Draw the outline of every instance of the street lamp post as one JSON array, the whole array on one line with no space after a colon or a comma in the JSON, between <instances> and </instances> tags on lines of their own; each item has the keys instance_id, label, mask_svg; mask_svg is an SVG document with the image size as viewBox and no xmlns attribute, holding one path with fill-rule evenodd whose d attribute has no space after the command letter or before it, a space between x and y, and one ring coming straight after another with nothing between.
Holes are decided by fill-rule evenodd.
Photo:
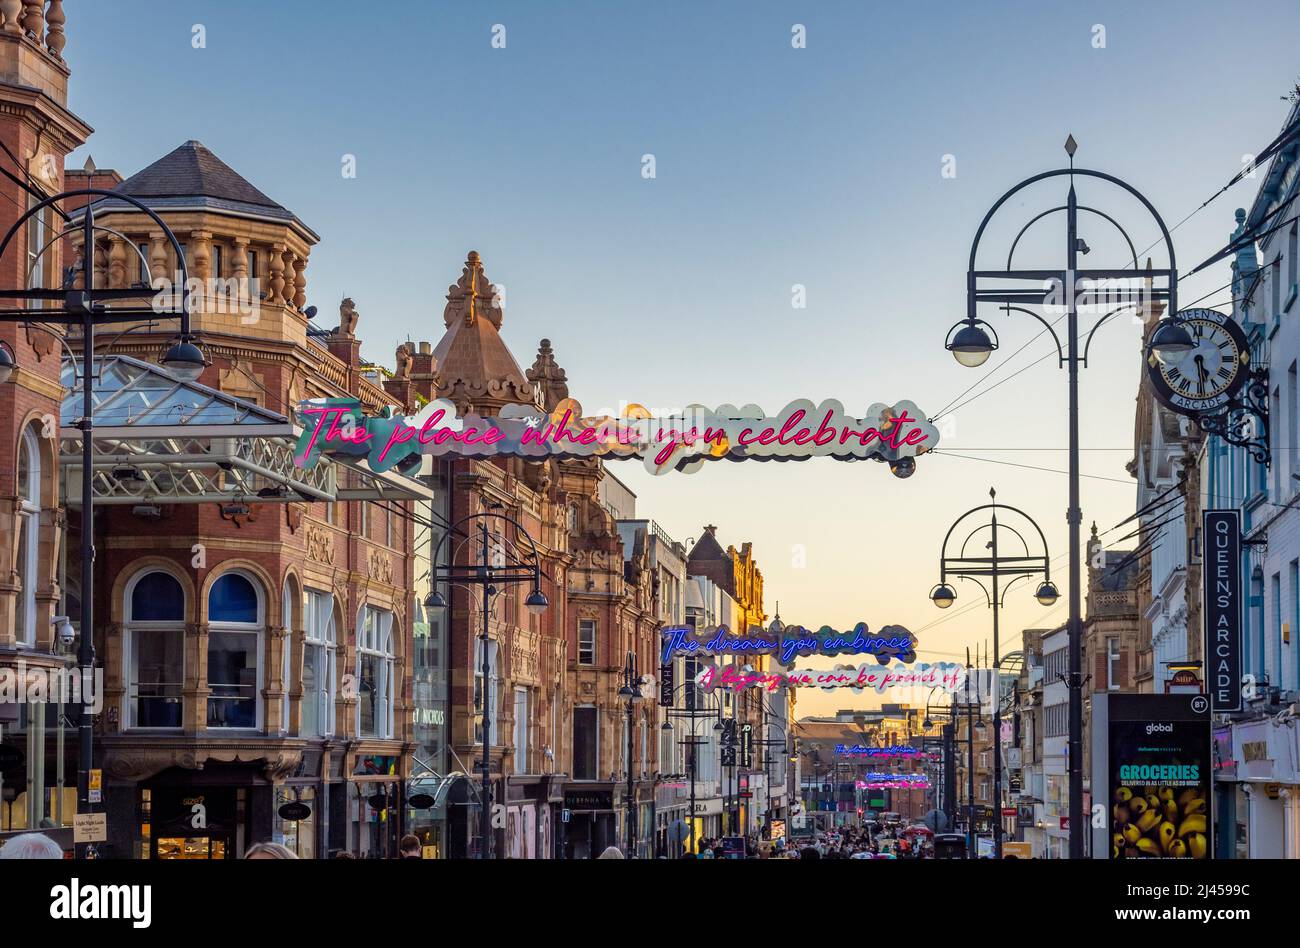
<instances>
[{"instance_id":1,"label":"street lamp post","mask_svg":"<svg viewBox=\"0 0 1300 948\"><path fill-rule=\"evenodd\" d=\"M161 317L180 319L180 339L165 352L160 363L178 378L191 382L200 376L207 364L190 331L190 305L188 273L183 250L172 231L159 215L136 198L107 189L81 188L41 198L13 223L0 243L1 259L21 227L50 207L62 216L69 225L38 251L38 256L72 233L76 225L60 208L61 201L77 197L88 197L80 224L82 242L80 269L70 268L62 288L26 287L0 290L0 299L19 301L18 308L0 310L0 322L21 323L47 331L41 323L80 327L82 351L81 382L83 390L82 417L77 424L82 433L80 580L81 613L77 661L83 684L94 679L93 533L93 433L95 328L101 325L144 320L153 323ZM101 288L95 286L95 246L98 233L117 233L95 223L94 200L111 197L147 214L158 227L176 254L180 280L179 307L175 306L177 294L157 293L152 289L155 277L143 255L136 249L149 280L149 287ZM78 724L79 744L78 787L79 812L94 811L89 798L90 772L93 766L93 718L83 704ZM17 365L14 355L0 345L0 382L9 381ZM93 853L93 844L79 844L77 853L85 858ZM26 263L21 271L31 274L32 266ZM46 308L45 302L61 304Z\"/></svg>"},{"instance_id":2,"label":"street lamp post","mask_svg":"<svg viewBox=\"0 0 1300 948\"><path fill-rule=\"evenodd\" d=\"M994 842L995 858L1002 859L1003 828L1001 818L1002 796L1000 627L999 618L1006 594L1017 580L1039 575L1043 577L1034 595L1040 605L1051 606L1057 601L1059 594L1050 577L1050 564L1045 536L1036 522L1022 510L996 502L996 490L989 489L990 503L978 506L961 515L950 527L943 541L940 559L940 580L929 595L938 608L949 608L957 595L948 582L950 576L974 582L984 591L992 613L993 704L994 802L997 818L994 822ZM977 523L954 552L950 552L950 543L956 530L972 517L987 510L988 520ZM1010 533L1018 541L1024 555L1005 555L999 548L999 531ZM983 548L990 553L986 556L971 556L966 553L971 540L986 531L989 537ZM1022 529L1025 524L1032 526L1041 544L1042 554L1033 553ZM1009 515L1011 521L999 523L999 510ZM987 588L978 576L990 580Z\"/></svg>"},{"instance_id":3,"label":"street lamp post","mask_svg":"<svg viewBox=\"0 0 1300 948\"><path fill-rule=\"evenodd\" d=\"M445 608L447 603L438 586L444 582L476 585L482 587L481 640L482 757L481 766L482 792L480 822L481 844L480 859L490 858L492 805L490 770L490 716L493 712L489 656L491 600L501 586L529 583L533 588L523 603L531 614L540 615L550 604L541 587L540 560L534 540L523 526L505 514L489 511L467 515L449 527L431 554L432 590L424 604L429 608ZM480 547L478 564L457 566L453 561L441 567L437 562L439 552L448 539L457 535L468 538L469 532L461 527L477 520ZM487 525L494 520L515 528L516 534L528 539L527 562L516 549L512 556L504 542L495 543Z\"/></svg>"},{"instance_id":4,"label":"street lamp post","mask_svg":"<svg viewBox=\"0 0 1300 948\"><path fill-rule=\"evenodd\" d=\"M1176 258L1169 230L1150 201L1126 182L1106 173L1074 167L1075 141L1071 135L1065 144L1070 166L1030 176L1003 194L988 211L977 230L970 251L967 278L967 317L951 328L944 344L960 364L971 367L982 365L999 345L991 326L978 317L978 303L999 303L1004 311L1031 315L1052 335L1058 350L1058 365L1068 369L1068 497L1067 520L1069 535L1068 705L1069 731L1067 750L1069 783L1070 858L1083 858L1086 827L1082 795L1082 641L1081 534L1078 370L1087 364L1089 346L1098 328L1118 313L1135 307L1141 312L1152 303L1162 301L1176 317L1178 312ZM1035 215L1019 230L1008 252L1006 270L977 270L979 242L993 216L1023 189L1041 181L1068 175L1069 187L1065 203ZM1079 203L1075 187L1075 176L1112 184L1140 202L1157 224L1167 256L1167 269L1139 269L1136 249L1126 230L1109 214ZM1012 259L1021 237L1039 220L1062 211L1066 213L1064 269L1012 269ZM1080 212L1092 214L1111 224L1125 240L1133 268L1078 269L1079 255L1092 251L1078 232ZM1136 289L1135 298L1108 311L1090 327L1080 353L1078 287L1086 293L1098 286L1108 287L1107 298L1114 301L1113 281L1136 278L1147 282ZM1027 306L1063 305L1067 322L1064 348L1051 323ZM1037 288L981 285L988 281L1023 281ZM1174 342L1185 343L1185 329Z\"/></svg>"},{"instance_id":5,"label":"street lamp post","mask_svg":"<svg viewBox=\"0 0 1300 948\"><path fill-rule=\"evenodd\" d=\"M624 671L624 683L618 694L626 700L627 726L626 767L626 782L625 821L627 825L627 858L635 858L635 821L633 815L635 809L633 771L633 736L635 724L634 714L636 704L640 699L640 678L636 666L636 654L631 650L627 650Z\"/></svg>"},{"instance_id":6,"label":"street lamp post","mask_svg":"<svg viewBox=\"0 0 1300 948\"><path fill-rule=\"evenodd\" d=\"M696 801L697 745L706 741L703 737L697 737L695 733L695 721L701 718L714 717L713 731L722 732L722 707L720 698L702 690L695 681L687 681L673 689L670 704L664 708L665 720L660 730L670 732L674 730L670 717L683 717L690 721L690 735L679 743L688 748L688 764L690 821L689 825L692 843L697 844L695 837ZM678 709L675 705L677 692L684 692L688 698L687 707ZM706 698L705 705L712 703L713 707L699 708L700 698Z\"/></svg>"}]
</instances>

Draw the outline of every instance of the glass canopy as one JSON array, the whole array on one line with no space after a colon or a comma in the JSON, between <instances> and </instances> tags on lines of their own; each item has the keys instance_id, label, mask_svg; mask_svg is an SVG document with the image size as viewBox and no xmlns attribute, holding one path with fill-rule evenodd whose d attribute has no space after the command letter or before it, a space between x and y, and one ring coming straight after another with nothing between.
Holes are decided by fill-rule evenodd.
<instances>
[{"instance_id":1,"label":"glass canopy","mask_svg":"<svg viewBox=\"0 0 1300 948\"><path fill-rule=\"evenodd\" d=\"M430 499L429 487L393 471L374 473L363 458L334 458L307 471L294 464L294 448L301 429L284 416L212 388L177 378L162 367L116 353L95 359L93 393L93 500L97 504L234 503ZM61 473L65 475L64 495L71 504L80 504L80 478L68 476L81 468L82 431L76 426L82 417L83 391L76 364L65 359L61 378L67 393L60 410Z\"/></svg>"}]
</instances>

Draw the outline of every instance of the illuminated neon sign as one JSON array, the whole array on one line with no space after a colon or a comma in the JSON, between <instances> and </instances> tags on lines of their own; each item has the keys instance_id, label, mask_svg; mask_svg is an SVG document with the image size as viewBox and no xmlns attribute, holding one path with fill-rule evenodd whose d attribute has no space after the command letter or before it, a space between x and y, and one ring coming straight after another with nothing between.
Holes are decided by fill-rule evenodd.
<instances>
[{"instance_id":1,"label":"illuminated neon sign","mask_svg":"<svg viewBox=\"0 0 1300 948\"><path fill-rule=\"evenodd\" d=\"M941 688L951 693L959 692L965 685L966 667L957 663L942 663L911 665L898 663L887 669L864 663L857 666L837 666L833 669L794 669L786 671L761 672L743 667L706 665L696 676L695 683L706 689L722 687L738 690L750 687L760 687L772 692L781 687L819 687L828 690L843 686L858 691L870 688L881 694L888 688L909 687L932 689Z\"/></svg>"},{"instance_id":2,"label":"illuminated neon sign","mask_svg":"<svg viewBox=\"0 0 1300 948\"><path fill-rule=\"evenodd\" d=\"M688 406L680 413L657 418L635 405L624 417L582 417L579 403L567 398L550 414L532 405L505 405L497 416L459 415L453 402L437 398L409 418L393 414L367 418L357 398L325 398L301 402L296 413L303 430L293 455L297 467L312 468L323 451L366 457L371 469L379 473L395 466L404 471L417 465L421 454L484 458L511 455L539 460L551 457L641 457L650 473L663 474L673 469L694 473L708 460L802 460L819 455L841 460L886 460L898 476L909 476L917 456L937 447L939 431L912 401L871 405L861 419L845 414L843 404L831 398L818 404L804 398L793 402L771 417L756 405Z\"/></svg>"},{"instance_id":3,"label":"illuminated neon sign","mask_svg":"<svg viewBox=\"0 0 1300 948\"><path fill-rule=\"evenodd\" d=\"M836 756L924 759L934 759L938 755L924 753L909 745L897 745L889 747L878 747L862 745L851 745L837 744L835 750Z\"/></svg>"},{"instance_id":4,"label":"illuminated neon sign","mask_svg":"<svg viewBox=\"0 0 1300 948\"><path fill-rule=\"evenodd\" d=\"M687 627L669 627L662 630L663 640L662 663L667 663L676 655L706 654L713 655L773 655L783 666L797 657L846 654L875 656L879 664L886 665L893 657L904 663L914 662L917 639L904 626L886 625L874 636L865 623L860 622L849 632L839 632L826 625L813 632L801 626L787 626L780 635L753 628L747 635L732 634L725 625L699 633Z\"/></svg>"},{"instance_id":5,"label":"illuminated neon sign","mask_svg":"<svg viewBox=\"0 0 1300 948\"><path fill-rule=\"evenodd\" d=\"M930 783L927 776L921 774L911 775L877 774L870 774L864 779L856 781L856 789L930 789Z\"/></svg>"}]
</instances>

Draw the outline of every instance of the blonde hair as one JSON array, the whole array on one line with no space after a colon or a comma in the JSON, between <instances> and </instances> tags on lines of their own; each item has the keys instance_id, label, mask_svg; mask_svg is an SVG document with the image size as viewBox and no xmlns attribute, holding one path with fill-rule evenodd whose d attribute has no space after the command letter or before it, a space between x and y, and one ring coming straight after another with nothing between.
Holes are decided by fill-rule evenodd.
<instances>
[{"instance_id":1,"label":"blonde hair","mask_svg":"<svg viewBox=\"0 0 1300 948\"><path fill-rule=\"evenodd\" d=\"M609 846L601 853L598 859L621 859L625 858L623 853L617 846Z\"/></svg>"},{"instance_id":2,"label":"blonde hair","mask_svg":"<svg viewBox=\"0 0 1300 948\"><path fill-rule=\"evenodd\" d=\"M272 842L259 842L249 847L245 852L243 858L248 859L258 855L279 859L295 859L299 858L293 851L280 844Z\"/></svg>"}]
</instances>

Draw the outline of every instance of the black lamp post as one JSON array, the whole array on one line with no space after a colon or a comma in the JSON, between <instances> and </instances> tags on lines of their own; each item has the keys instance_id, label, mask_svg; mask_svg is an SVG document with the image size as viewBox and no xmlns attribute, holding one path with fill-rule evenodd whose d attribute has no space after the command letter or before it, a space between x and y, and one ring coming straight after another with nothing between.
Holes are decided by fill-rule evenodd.
<instances>
[{"instance_id":1,"label":"black lamp post","mask_svg":"<svg viewBox=\"0 0 1300 948\"><path fill-rule=\"evenodd\" d=\"M1080 505L1078 370L1087 364L1088 350L1096 330L1119 312L1163 300L1170 312L1178 316L1176 259L1170 233L1159 213L1145 196L1121 179L1101 172L1073 167L1076 142L1071 135L1065 143L1070 167L1043 172L1021 181L1001 196L987 212L974 237L968 263L967 317L949 331L945 346L963 366L980 366L998 346L996 331L977 315L979 302L998 303L1007 314L1013 311L1034 317L1052 336L1058 348L1058 364L1068 369L1069 497L1067 515L1069 534L1069 578L1068 662L1069 716L1068 758L1071 858L1083 858L1087 824L1084 817L1082 785L1082 717L1081 616L1082 606L1080 536L1082 517ZM1005 269L977 270L977 254L981 239L993 215L1030 184L1063 176L1069 180L1066 202L1035 215L1019 230L1008 251ZM1156 223L1166 251L1167 269L1140 269L1135 246L1125 229L1109 214L1079 203L1075 188L1075 176L1112 184L1140 202ZM1012 259L1021 237L1039 220L1061 211L1066 213L1064 267L1057 269L1012 269ZM1133 268L1079 269L1079 256L1091 252L1078 230L1080 212L1094 215L1115 228L1126 243ZM1121 279L1145 279L1151 284L1136 294L1136 301L1121 304L1097 320L1088 332L1080 353L1078 286L1102 287ZM1059 293L1065 309L1066 337L1064 348L1051 323L1028 306L1050 306ZM1161 352L1187 351L1186 329L1178 326L1160 339Z\"/></svg>"},{"instance_id":2,"label":"black lamp post","mask_svg":"<svg viewBox=\"0 0 1300 948\"><path fill-rule=\"evenodd\" d=\"M1002 859L1003 828L1001 818L1002 784L999 615L1010 587L1018 580L1039 575L1043 577L1034 596L1043 607L1053 605L1060 595L1050 578L1050 564L1045 536L1035 521L1020 509L996 502L996 491L990 488L991 503L975 507L959 517L948 530L941 549L939 584L930 592L931 600L940 608L949 608L957 595L947 581L950 576L975 582L984 592L993 617L992 639L994 680L993 697L994 806L998 816L994 824L995 858ZM953 553L949 546L955 531L972 517L987 511L988 518L977 523ZM999 548L999 531L1008 533L1019 542L1020 552L1015 555L1003 555ZM972 539L987 532L989 537L982 548L990 552L985 556L969 556L966 551ZM1030 545L1021 529L1027 524L1032 527L1041 545L1042 554L1031 553ZM998 523L999 510L1009 516L1009 522ZM978 577L986 577L991 585L985 586Z\"/></svg>"},{"instance_id":3,"label":"black lamp post","mask_svg":"<svg viewBox=\"0 0 1300 948\"><path fill-rule=\"evenodd\" d=\"M664 708L665 720L661 727L663 731L674 731L671 717L682 717L689 721L690 735L677 743L688 748L689 810L691 842L696 843L695 835L696 803L697 745L706 741L703 737L697 737L695 733L695 723L698 718L714 718L713 731L722 732L722 705L718 696L705 692L696 682L688 681L674 688L672 694L672 704ZM681 708L675 707L678 692L685 692L688 698L687 707ZM701 698L705 699L705 707L699 707Z\"/></svg>"},{"instance_id":4,"label":"black lamp post","mask_svg":"<svg viewBox=\"0 0 1300 948\"><path fill-rule=\"evenodd\" d=\"M626 788L625 815L627 842L627 858L635 858L636 827L633 770L633 737L635 725L634 713L637 702L641 699L640 686L641 682L636 665L636 654L631 650L627 650L624 671L624 682L618 693L626 702L627 724L626 768Z\"/></svg>"},{"instance_id":5,"label":"black lamp post","mask_svg":"<svg viewBox=\"0 0 1300 948\"><path fill-rule=\"evenodd\" d=\"M180 323L180 339L165 352L160 363L176 377L190 382L198 378L207 364L190 331L188 270L180 243L160 216L134 197L104 189L84 187L41 198L14 222L0 242L1 259L22 227L47 208L54 208L70 225L38 251L42 255L62 237L72 234L76 225L59 209L59 201L83 196L92 200L83 207L80 227L83 241L80 268L68 268L62 288L25 287L0 290L0 299L19 301L17 308L0 310L0 322L28 324L42 330L45 323L81 328L82 360L80 379L83 390L82 418L76 423L82 434L82 460L81 483L82 523L80 556L81 596L80 636L77 661L83 682L92 680L94 667L93 546L93 433L95 328L102 325L177 317ZM176 294L157 293L152 287L96 288L94 262L97 233L116 233L95 223L94 202L100 198L111 198L129 205L149 216L169 242L177 258L180 281L179 307ZM93 813L89 797L89 780L93 762L93 718L83 704L79 720L78 810ZM18 366L13 353L0 345L0 382L8 381ZM90 843L77 846L78 855L85 857L94 852ZM148 260L136 249L148 275Z\"/></svg>"},{"instance_id":6,"label":"black lamp post","mask_svg":"<svg viewBox=\"0 0 1300 948\"><path fill-rule=\"evenodd\" d=\"M533 588L524 601L525 607L531 614L540 615L550 603L541 589L540 561L534 540L524 527L505 514L489 511L467 515L450 526L430 555L433 590L426 599L427 608L446 608L447 602L438 587L441 582L461 583L480 586L482 590L481 632L482 716L482 755L481 768L482 790L480 828L482 840L480 859L490 858L491 834L490 720L493 712L489 654L491 598L507 585L530 584ZM453 535L470 536L461 526L477 520L480 549L478 563L437 565L437 557L444 543ZM508 554L505 542L494 544L488 525L492 519L514 528L517 534L527 539L527 561L516 553Z\"/></svg>"}]
</instances>

